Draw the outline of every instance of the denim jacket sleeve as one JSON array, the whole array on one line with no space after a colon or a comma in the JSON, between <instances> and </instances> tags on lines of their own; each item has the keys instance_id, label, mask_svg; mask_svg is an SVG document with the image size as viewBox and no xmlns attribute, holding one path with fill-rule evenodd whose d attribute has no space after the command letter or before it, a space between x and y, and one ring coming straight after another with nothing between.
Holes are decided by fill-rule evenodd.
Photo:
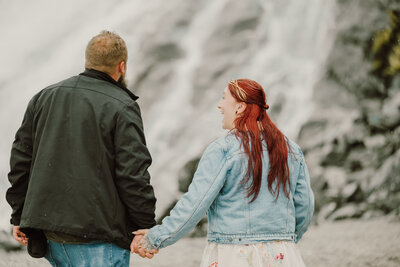
<instances>
[{"instance_id":1,"label":"denim jacket sleeve","mask_svg":"<svg viewBox=\"0 0 400 267\"><path fill-rule=\"evenodd\" d=\"M296 243L298 242L306 231L311 221L312 216L314 211L314 195L311 188L310 183L310 178L307 166L303 157L300 163L300 169L295 190L294 196L295 216L296 224L295 229L296 239Z\"/></svg>"},{"instance_id":2,"label":"denim jacket sleeve","mask_svg":"<svg viewBox=\"0 0 400 267\"><path fill-rule=\"evenodd\" d=\"M194 228L204 215L220 191L224 184L227 172L229 171L229 160L225 157L225 153L222 146L216 142L208 146L201 159L196 172L187 193L180 199L170 213L170 215L163 220L161 225L157 225L149 230L148 237L153 246L158 249L172 244L176 242Z\"/></svg>"}]
</instances>

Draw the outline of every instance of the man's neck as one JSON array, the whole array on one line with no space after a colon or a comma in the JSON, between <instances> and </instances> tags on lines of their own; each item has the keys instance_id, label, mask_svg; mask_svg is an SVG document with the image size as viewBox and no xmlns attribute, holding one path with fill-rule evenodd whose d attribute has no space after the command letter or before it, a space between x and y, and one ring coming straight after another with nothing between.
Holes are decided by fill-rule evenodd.
<instances>
[{"instance_id":1,"label":"man's neck","mask_svg":"<svg viewBox=\"0 0 400 267\"><path fill-rule=\"evenodd\" d=\"M84 72L79 74L81 75L93 78L102 80L107 81L119 87L128 93L130 97L134 100L136 100L139 98L135 95L130 91L123 85L120 83L116 81L108 74L104 72L98 70L92 69L88 69L86 68Z\"/></svg>"},{"instance_id":2,"label":"man's neck","mask_svg":"<svg viewBox=\"0 0 400 267\"><path fill-rule=\"evenodd\" d=\"M119 73L110 74L106 73L107 74L113 79L117 82L118 82L121 76L121 74Z\"/></svg>"},{"instance_id":3,"label":"man's neck","mask_svg":"<svg viewBox=\"0 0 400 267\"><path fill-rule=\"evenodd\" d=\"M113 77L109 74L103 71L94 69L90 69L86 68L84 72L82 73L81 74L95 78L96 78L107 81L119 86L120 87L124 87Z\"/></svg>"},{"instance_id":4,"label":"man's neck","mask_svg":"<svg viewBox=\"0 0 400 267\"><path fill-rule=\"evenodd\" d=\"M98 72L101 72L107 75L113 79L114 81L118 82L120 78L121 74L117 73L119 72L113 72L115 73L111 74L103 70L99 69L91 68L91 70L94 70Z\"/></svg>"}]
</instances>

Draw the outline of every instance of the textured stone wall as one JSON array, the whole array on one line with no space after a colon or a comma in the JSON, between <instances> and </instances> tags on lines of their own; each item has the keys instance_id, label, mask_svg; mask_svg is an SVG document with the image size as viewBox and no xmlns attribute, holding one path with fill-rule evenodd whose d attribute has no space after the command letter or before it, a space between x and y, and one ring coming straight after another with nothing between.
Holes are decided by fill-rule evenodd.
<instances>
[{"instance_id":1,"label":"textured stone wall","mask_svg":"<svg viewBox=\"0 0 400 267\"><path fill-rule=\"evenodd\" d=\"M299 137L299 143L304 150L312 178L312 183L316 196L316 205L318 214L318 220L377 216L390 213L397 217L400 213L400 72L396 66L398 58L399 40L400 35L394 34L399 27L400 17L399 13L400 3L396 1L352 0L338 0L336 23L336 39L327 61L325 75L314 88L314 112L308 122L302 127ZM393 33L393 37L379 42L383 32ZM378 66L384 66L387 70L392 63L390 74Z\"/></svg>"}]
</instances>

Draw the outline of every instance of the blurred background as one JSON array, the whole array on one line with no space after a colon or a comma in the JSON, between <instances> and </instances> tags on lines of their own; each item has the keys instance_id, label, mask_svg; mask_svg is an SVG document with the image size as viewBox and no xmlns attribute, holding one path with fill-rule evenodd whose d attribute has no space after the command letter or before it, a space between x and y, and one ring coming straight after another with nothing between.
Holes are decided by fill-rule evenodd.
<instances>
[{"instance_id":1,"label":"blurred background","mask_svg":"<svg viewBox=\"0 0 400 267\"><path fill-rule=\"evenodd\" d=\"M174 202L182 195L191 179L199 157L208 144L225 133L221 128L222 117L216 106L228 81L237 78L249 78L258 81L265 89L270 107L269 114L283 132L303 148L312 179L312 186L316 196L315 226L340 220L356 218L356 222L371 219L391 218L390 226L400 218L400 0L208 0L186 1L182 0L56 1L46 0L28 1L18 0L12 1L0 0L0 57L3 63L0 69L0 173L0 230L5 237L10 231L9 219L11 211L4 196L9 184L7 179L9 157L14 135L20 124L28 102L33 95L46 86L82 72L84 68L84 50L89 39L104 29L117 32L127 42L129 55L127 76L129 88L140 97L138 102L141 107L147 141L153 160L150 171L157 198L157 217L162 218ZM204 236L204 225L191 235ZM6 251L13 246L0 239ZM395 238L400 239L400 230L396 228ZM393 261L400 265L400 257L396 256Z\"/></svg>"}]
</instances>

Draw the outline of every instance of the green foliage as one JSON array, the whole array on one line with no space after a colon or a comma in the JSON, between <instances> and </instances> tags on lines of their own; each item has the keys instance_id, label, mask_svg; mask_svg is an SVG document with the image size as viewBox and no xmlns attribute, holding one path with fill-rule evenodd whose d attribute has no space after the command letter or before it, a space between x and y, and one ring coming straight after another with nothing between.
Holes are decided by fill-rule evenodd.
<instances>
[{"instance_id":1,"label":"green foliage","mask_svg":"<svg viewBox=\"0 0 400 267\"><path fill-rule=\"evenodd\" d=\"M389 10L389 13L388 11L390 18L390 24L392 28L398 27L400 23L400 10Z\"/></svg>"},{"instance_id":2,"label":"green foliage","mask_svg":"<svg viewBox=\"0 0 400 267\"><path fill-rule=\"evenodd\" d=\"M374 35L373 40L371 51L373 56L373 71L375 75L382 79L387 87L389 87L392 81L394 76L400 73L400 10L389 10L390 23L389 23L388 27L379 31Z\"/></svg>"},{"instance_id":3,"label":"green foliage","mask_svg":"<svg viewBox=\"0 0 400 267\"><path fill-rule=\"evenodd\" d=\"M376 54L379 52L383 45L387 44L389 42L392 31L390 28L386 28L388 29L381 30L376 33L373 40L372 52L375 54Z\"/></svg>"},{"instance_id":4,"label":"green foliage","mask_svg":"<svg viewBox=\"0 0 400 267\"><path fill-rule=\"evenodd\" d=\"M393 76L398 73L400 72L400 34L398 34L397 37L397 44L393 46L392 52L389 56L388 61L389 61L389 65L384 74L387 75Z\"/></svg>"}]
</instances>

